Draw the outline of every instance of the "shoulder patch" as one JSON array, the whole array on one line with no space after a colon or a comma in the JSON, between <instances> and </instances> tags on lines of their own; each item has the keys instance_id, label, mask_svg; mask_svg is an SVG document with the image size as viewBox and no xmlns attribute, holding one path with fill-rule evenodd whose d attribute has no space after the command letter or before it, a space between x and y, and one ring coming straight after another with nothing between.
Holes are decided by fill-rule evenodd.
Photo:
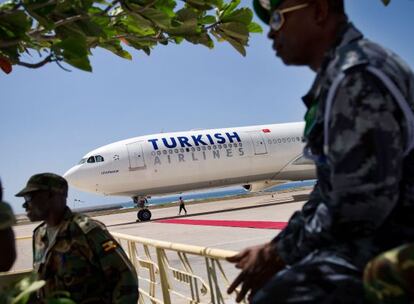
<instances>
[{"instance_id":1,"label":"shoulder patch","mask_svg":"<svg viewBox=\"0 0 414 304\"><path fill-rule=\"evenodd\" d=\"M102 249L107 253L112 251L116 249L118 246L117 242L113 240L107 240L101 243L101 245Z\"/></svg>"},{"instance_id":2,"label":"shoulder patch","mask_svg":"<svg viewBox=\"0 0 414 304\"><path fill-rule=\"evenodd\" d=\"M81 214L75 214L74 217L74 221L85 234L87 234L91 231L96 228L106 229L104 225L100 222L96 220L92 219L88 216Z\"/></svg>"}]
</instances>

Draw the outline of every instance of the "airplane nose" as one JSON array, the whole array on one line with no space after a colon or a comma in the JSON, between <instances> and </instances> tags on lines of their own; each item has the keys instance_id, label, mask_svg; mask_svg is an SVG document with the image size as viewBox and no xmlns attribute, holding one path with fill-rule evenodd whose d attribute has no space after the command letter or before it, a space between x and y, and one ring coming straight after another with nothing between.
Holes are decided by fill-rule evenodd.
<instances>
[{"instance_id":1,"label":"airplane nose","mask_svg":"<svg viewBox=\"0 0 414 304\"><path fill-rule=\"evenodd\" d=\"M98 191L96 190L97 188L96 179L92 179L88 176L89 172L81 167L82 166L74 166L66 172L63 176L67 181L70 186L82 191L93 192Z\"/></svg>"},{"instance_id":2,"label":"airplane nose","mask_svg":"<svg viewBox=\"0 0 414 304\"><path fill-rule=\"evenodd\" d=\"M71 186L77 187L77 186L79 182L79 172L76 167L73 167L67 171L63 176Z\"/></svg>"}]
</instances>

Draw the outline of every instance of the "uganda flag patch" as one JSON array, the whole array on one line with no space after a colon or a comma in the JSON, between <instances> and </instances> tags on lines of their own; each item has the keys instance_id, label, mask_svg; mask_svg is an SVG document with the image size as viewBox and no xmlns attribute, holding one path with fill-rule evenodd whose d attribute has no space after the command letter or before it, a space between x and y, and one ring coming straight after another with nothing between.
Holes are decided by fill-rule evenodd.
<instances>
[{"instance_id":1,"label":"uganda flag patch","mask_svg":"<svg viewBox=\"0 0 414 304\"><path fill-rule=\"evenodd\" d=\"M104 251L105 252L109 252L117 248L118 246L116 242L112 240L109 240L104 242L103 241L102 245L101 245Z\"/></svg>"}]
</instances>

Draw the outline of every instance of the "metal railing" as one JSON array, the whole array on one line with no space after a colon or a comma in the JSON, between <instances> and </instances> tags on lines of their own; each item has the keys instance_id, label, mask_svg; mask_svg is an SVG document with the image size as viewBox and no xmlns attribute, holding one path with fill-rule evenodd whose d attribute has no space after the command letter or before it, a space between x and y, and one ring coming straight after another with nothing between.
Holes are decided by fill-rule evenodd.
<instances>
[{"instance_id":1,"label":"metal railing","mask_svg":"<svg viewBox=\"0 0 414 304\"><path fill-rule=\"evenodd\" d=\"M133 236L116 232L111 232L115 239L121 244L138 273L140 297L139 304L149 303L154 304L188 303L195 304L224 304L235 303L235 294L227 295L226 290L230 284L228 279L230 272L234 276L237 271L232 264L225 262L225 258L236 254L238 252L211 248L168 242ZM29 272L30 270L14 271L0 275L0 280L3 284ZM29 239L32 237L18 237L16 241Z\"/></svg>"},{"instance_id":2,"label":"metal railing","mask_svg":"<svg viewBox=\"0 0 414 304\"><path fill-rule=\"evenodd\" d=\"M238 252L160 241L113 232L112 234L126 250L129 257L138 272L140 287L140 304L149 303L162 303L166 304L177 303L206 303L217 304L234 303L234 295L227 295L226 290L230 283L222 262L225 258L236 254ZM226 263L233 270L233 265Z\"/></svg>"}]
</instances>

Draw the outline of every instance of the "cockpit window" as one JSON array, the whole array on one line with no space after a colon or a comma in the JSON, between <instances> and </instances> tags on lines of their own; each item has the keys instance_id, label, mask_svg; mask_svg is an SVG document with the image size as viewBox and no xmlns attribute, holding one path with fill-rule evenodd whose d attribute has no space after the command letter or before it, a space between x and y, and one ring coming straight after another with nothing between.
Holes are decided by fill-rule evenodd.
<instances>
[{"instance_id":1,"label":"cockpit window","mask_svg":"<svg viewBox=\"0 0 414 304\"><path fill-rule=\"evenodd\" d=\"M104 160L104 158L102 156L98 155L96 156L95 157L96 162L103 162Z\"/></svg>"},{"instance_id":2,"label":"cockpit window","mask_svg":"<svg viewBox=\"0 0 414 304\"><path fill-rule=\"evenodd\" d=\"M79 163L80 164L81 164L85 163L87 159L85 158L84 158L80 160Z\"/></svg>"},{"instance_id":3,"label":"cockpit window","mask_svg":"<svg viewBox=\"0 0 414 304\"><path fill-rule=\"evenodd\" d=\"M95 163L95 159L94 156L92 156L87 159L87 163Z\"/></svg>"}]
</instances>

